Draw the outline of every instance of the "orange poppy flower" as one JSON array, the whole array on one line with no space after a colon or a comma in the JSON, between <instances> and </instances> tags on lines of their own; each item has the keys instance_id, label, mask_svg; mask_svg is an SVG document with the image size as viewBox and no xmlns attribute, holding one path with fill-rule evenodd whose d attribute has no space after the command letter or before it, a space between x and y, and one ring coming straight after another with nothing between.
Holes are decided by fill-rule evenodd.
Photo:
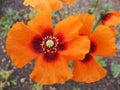
<instances>
[{"instance_id":1,"label":"orange poppy flower","mask_svg":"<svg viewBox=\"0 0 120 90\"><path fill-rule=\"evenodd\" d=\"M92 27L94 20L94 16L87 14L81 14L83 15L78 15L78 17L83 24L82 28L80 30L79 34L81 35L88 36L90 40L91 44L90 46L90 50L88 54L85 55L87 56L83 59L76 60L74 64L73 77L72 79L75 81L80 82L84 82L89 83L97 81L104 77L105 77L106 73L106 71L103 67L102 68L99 64L95 59L94 56L111 56L115 55L116 50L115 45L115 39L114 35L110 29L109 27L103 25L99 25L93 33L91 33Z\"/></svg>"},{"instance_id":2,"label":"orange poppy flower","mask_svg":"<svg viewBox=\"0 0 120 90\"><path fill-rule=\"evenodd\" d=\"M119 22L120 24L120 12L118 12L112 11L114 12L108 12L103 18L102 17L101 24L105 25L110 26L111 29L115 35L118 33L116 29L115 31L114 25L115 27Z\"/></svg>"},{"instance_id":3,"label":"orange poppy flower","mask_svg":"<svg viewBox=\"0 0 120 90\"><path fill-rule=\"evenodd\" d=\"M52 25L51 16L51 12L50 12L46 10L39 13L38 13L34 19L28 22L28 26L27 26L20 22L17 22L11 29L8 34L8 36L6 42L6 46L7 52L10 56L12 61L16 67L21 68L31 61L32 59L36 59L36 61L35 66L33 71L30 75L31 78L37 82L41 84L47 84L62 83L66 81L72 77L72 75L69 69L68 65L67 60L75 58L82 59L86 56L84 55L89 52L90 44L88 37L84 36L80 36L78 35L79 31L80 26L81 28L81 23L75 16L71 16L58 23L53 30Z\"/></svg>"},{"instance_id":4,"label":"orange poppy flower","mask_svg":"<svg viewBox=\"0 0 120 90\"><path fill-rule=\"evenodd\" d=\"M25 0L24 3L24 5L29 6L27 5L31 5L31 6L36 9L40 9L40 10L45 8L48 7L48 6L52 8L52 10L58 10L62 8L62 2L68 4L72 4L77 0L33 0L35 1L31 0Z\"/></svg>"}]
</instances>

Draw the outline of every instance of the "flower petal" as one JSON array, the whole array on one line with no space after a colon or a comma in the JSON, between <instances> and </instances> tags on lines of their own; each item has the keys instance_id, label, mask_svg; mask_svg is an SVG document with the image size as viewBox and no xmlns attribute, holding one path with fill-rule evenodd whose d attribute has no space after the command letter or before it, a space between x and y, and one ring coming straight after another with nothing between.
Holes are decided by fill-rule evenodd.
<instances>
[{"instance_id":1,"label":"flower petal","mask_svg":"<svg viewBox=\"0 0 120 90\"><path fill-rule=\"evenodd\" d=\"M31 0L24 0L23 4L27 6L30 5L34 7L36 5L41 1L39 0L33 0L35 1Z\"/></svg>"},{"instance_id":2,"label":"flower petal","mask_svg":"<svg viewBox=\"0 0 120 90\"><path fill-rule=\"evenodd\" d=\"M95 18L93 15L87 14L79 14L75 16L79 19L79 22L80 20L82 24L83 24L79 31L79 34L82 35L88 35L86 36L90 35L90 34L92 30Z\"/></svg>"},{"instance_id":3,"label":"flower petal","mask_svg":"<svg viewBox=\"0 0 120 90\"><path fill-rule=\"evenodd\" d=\"M71 59L83 59L85 56L87 52L88 54L90 47L90 42L87 36L79 36L79 37L67 43L67 49L63 51L60 52L61 55L71 57Z\"/></svg>"},{"instance_id":4,"label":"flower petal","mask_svg":"<svg viewBox=\"0 0 120 90\"><path fill-rule=\"evenodd\" d=\"M34 9L41 10L45 10L46 8L50 8L54 10L58 10L62 8L62 2L59 0L33 0L35 1L31 0L25 0L24 3L24 5L29 6L27 5L31 5Z\"/></svg>"},{"instance_id":5,"label":"flower petal","mask_svg":"<svg viewBox=\"0 0 120 90\"><path fill-rule=\"evenodd\" d=\"M116 26L119 22L120 24L120 12L118 12L112 11L114 12L110 12L105 15L102 20L101 23L105 25L112 26Z\"/></svg>"},{"instance_id":6,"label":"flower petal","mask_svg":"<svg viewBox=\"0 0 120 90\"><path fill-rule=\"evenodd\" d=\"M62 8L63 6L61 1L59 0L45 0L48 1L50 5L53 10L58 10Z\"/></svg>"},{"instance_id":7,"label":"flower petal","mask_svg":"<svg viewBox=\"0 0 120 90\"><path fill-rule=\"evenodd\" d=\"M88 83L95 82L103 78L103 76L104 78L106 74L106 70L100 66L96 60L91 56L90 56L88 60L84 61L85 60L80 61L82 60L76 60L74 64L73 77L72 79L75 81L80 82L84 82Z\"/></svg>"},{"instance_id":8,"label":"flower petal","mask_svg":"<svg viewBox=\"0 0 120 90\"><path fill-rule=\"evenodd\" d=\"M35 1L31 0L25 0L23 4L26 6L30 5L31 6L35 9L37 10L41 10L39 11L44 10L49 8L50 10L50 7L49 2L48 2L45 0L33 0Z\"/></svg>"},{"instance_id":9,"label":"flower petal","mask_svg":"<svg viewBox=\"0 0 120 90\"><path fill-rule=\"evenodd\" d=\"M8 36L6 42L6 49L8 54L10 55L11 59L16 67L20 68L27 64L28 63L37 56L32 50L30 47L30 43L32 39L32 36L33 38L36 34L36 33L28 29L23 23L17 22L11 29L8 34Z\"/></svg>"},{"instance_id":10,"label":"flower petal","mask_svg":"<svg viewBox=\"0 0 120 90\"><path fill-rule=\"evenodd\" d=\"M47 10L44 10L38 13L35 17L35 18L28 22L28 26L33 30L37 32L41 33L46 30L50 30L48 29L52 30L52 24L51 15L51 11L46 9Z\"/></svg>"},{"instance_id":11,"label":"flower petal","mask_svg":"<svg viewBox=\"0 0 120 90\"><path fill-rule=\"evenodd\" d=\"M66 60L62 57L58 57L58 59L54 61L50 61L52 62L44 60L43 56L40 56L36 61L35 67L33 71L30 75L31 78L37 82L41 84L47 85L52 84L58 83L62 83L68 80L72 77L72 75L69 70L68 66L65 61Z\"/></svg>"},{"instance_id":12,"label":"flower petal","mask_svg":"<svg viewBox=\"0 0 120 90\"><path fill-rule=\"evenodd\" d=\"M60 0L63 2L67 4L71 4L75 3L76 0Z\"/></svg>"},{"instance_id":13,"label":"flower petal","mask_svg":"<svg viewBox=\"0 0 120 90\"><path fill-rule=\"evenodd\" d=\"M113 26L112 26L110 26L111 30L115 36L116 35L119 33Z\"/></svg>"},{"instance_id":14,"label":"flower petal","mask_svg":"<svg viewBox=\"0 0 120 90\"><path fill-rule=\"evenodd\" d=\"M101 25L99 26L98 26L96 30L91 34L91 40L94 45L92 45L96 47L93 47L94 49L93 53L92 51L91 53L98 56L114 56L116 53L116 40L114 35L110 28L106 26Z\"/></svg>"},{"instance_id":15,"label":"flower petal","mask_svg":"<svg viewBox=\"0 0 120 90\"><path fill-rule=\"evenodd\" d=\"M54 30L55 34L61 33L61 35L62 33L65 38L65 41L69 41L73 39L78 36L79 30L81 26L82 26L80 20L79 22L79 18L78 20L75 16L71 16L63 20L56 25Z\"/></svg>"}]
</instances>

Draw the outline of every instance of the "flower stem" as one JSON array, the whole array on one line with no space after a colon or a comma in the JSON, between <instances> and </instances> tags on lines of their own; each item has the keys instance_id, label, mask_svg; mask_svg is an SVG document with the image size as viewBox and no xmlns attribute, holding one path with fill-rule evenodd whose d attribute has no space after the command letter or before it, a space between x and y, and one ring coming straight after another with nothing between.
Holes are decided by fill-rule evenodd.
<instances>
[{"instance_id":1,"label":"flower stem","mask_svg":"<svg viewBox=\"0 0 120 90\"><path fill-rule=\"evenodd\" d=\"M92 29L92 31L93 33L100 22L102 18L101 16L96 23L94 25Z\"/></svg>"},{"instance_id":2,"label":"flower stem","mask_svg":"<svg viewBox=\"0 0 120 90\"><path fill-rule=\"evenodd\" d=\"M61 21L63 18L59 10L57 12Z\"/></svg>"},{"instance_id":3,"label":"flower stem","mask_svg":"<svg viewBox=\"0 0 120 90\"><path fill-rule=\"evenodd\" d=\"M95 13L97 11L97 7L99 3L99 0L94 1L96 0L92 0L92 8L88 10L88 13L91 14Z\"/></svg>"},{"instance_id":4,"label":"flower stem","mask_svg":"<svg viewBox=\"0 0 120 90\"><path fill-rule=\"evenodd\" d=\"M96 0L96 4L94 6L94 13L97 9L97 7L99 3L99 0Z\"/></svg>"}]
</instances>

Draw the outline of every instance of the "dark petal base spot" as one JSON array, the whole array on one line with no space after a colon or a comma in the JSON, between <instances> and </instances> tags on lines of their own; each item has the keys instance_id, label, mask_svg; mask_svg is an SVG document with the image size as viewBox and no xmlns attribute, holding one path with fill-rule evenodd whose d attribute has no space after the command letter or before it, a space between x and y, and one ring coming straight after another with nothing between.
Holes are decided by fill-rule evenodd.
<instances>
[{"instance_id":1,"label":"dark petal base spot","mask_svg":"<svg viewBox=\"0 0 120 90\"><path fill-rule=\"evenodd\" d=\"M111 18L113 14L111 13L107 13L104 17L103 15L102 22L104 25L105 23L105 22Z\"/></svg>"},{"instance_id":2,"label":"dark petal base spot","mask_svg":"<svg viewBox=\"0 0 120 90\"><path fill-rule=\"evenodd\" d=\"M67 49L67 44L65 43L63 44L59 44L58 46L58 50L62 51L63 50Z\"/></svg>"},{"instance_id":3,"label":"dark petal base spot","mask_svg":"<svg viewBox=\"0 0 120 90\"><path fill-rule=\"evenodd\" d=\"M42 37L51 36L53 36L53 32L52 28L51 28L44 30L44 32L42 33Z\"/></svg>"},{"instance_id":4,"label":"dark petal base spot","mask_svg":"<svg viewBox=\"0 0 120 90\"><path fill-rule=\"evenodd\" d=\"M48 53L44 54L44 59L47 61L53 61L57 59L58 57L58 53Z\"/></svg>"},{"instance_id":5,"label":"dark petal base spot","mask_svg":"<svg viewBox=\"0 0 120 90\"><path fill-rule=\"evenodd\" d=\"M94 52L96 50L96 46L95 43L91 42L90 47L90 53Z\"/></svg>"},{"instance_id":6,"label":"dark petal base spot","mask_svg":"<svg viewBox=\"0 0 120 90\"><path fill-rule=\"evenodd\" d=\"M81 36L86 36L86 34L80 33L82 34L78 34Z\"/></svg>"},{"instance_id":7,"label":"dark petal base spot","mask_svg":"<svg viewBox=\"0 0 120 90\"><path fill-rule=\"evenodd\" d=\"M31 44L33 45L31 45L33 50L37 53L41 53L42 52L42 48L40 44L41 44L42 40L42 37L40 36L35 36L33 39Z\"/></svg>"},{"instance_id":8,"label":"dark petal base spot","mask_svg":"<svg viewBox=\"0 0 120 90\"><path fill-rule=\"evenodd\" d=\"M60 33L58 33L55 37L58 39L60 44L64 42L64 36Z\"/></svg>"},{"instance_id":9,"label":"dark petal base spot","mask_svg":"<svg viewBox=\"0 0 120 90\"><path fill-rule=\"evenodd\" d=\"M88 61L93 57L88 53L89 54L86 54L85 58L82 60L80 60L84 63Z\"/></svg>"}]
</instances>

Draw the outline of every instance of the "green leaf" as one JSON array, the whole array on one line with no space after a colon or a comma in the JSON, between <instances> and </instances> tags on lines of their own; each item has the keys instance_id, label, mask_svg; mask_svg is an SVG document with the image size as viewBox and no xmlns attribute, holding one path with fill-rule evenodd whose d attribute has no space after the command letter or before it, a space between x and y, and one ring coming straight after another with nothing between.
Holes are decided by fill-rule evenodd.
<instances>
[{"instance_id":1,"label":"green leaf","mask_svg":"<svg viewBox=\"0 0 120 90\"><path fill-rule=\"evenodd\" d=\"M0 36L2 36L2 38L4 38L8 35L7 34L11 27L16 21L21 19L20 15L18 14L20 13L12 9L7 9L9 10L6 10L3 18L1 19L0 20L0 29L2 32L2 34Z\"/></svg>"},{"instance_id":2,"label":"green leaf","mask_svg":"<svg viewBox=\"0 0 120 90\"><path fill-rule=\"evenodd\" d=\"M73 71L74 60L70 62L69 66L71 73Z\"/></svg>"},{"instance_id":3,"label":"green leaf","mask_svg":"<svg viewBox=\"0 0 120 90\"><path fill-rule=\"evenodd\" d=\"M74 87L73 90L81 90L81 88L78 88Z\"/></svg>"},{"instance_id":4,"label":"green leaf","mask_svg":"<svg viewBox=\"0 0 120 90\"><path fill-rule=\"evenodd\" d=\"M106 67L108 65L106 63L101 57L95 56L95 58L101 66Z\"/></svg>"},{"instance_id":5,"label":"green leaf","mask_svg":"<svg viewBox=\"0 0 120 90\"><path fill-rule=\"evenodd\" d=\"M93 8L94 7L96 6L96 0L91 0Z\"/></svg>"},{"instance_id":6,"label":"green leaf","mask_svg":"<svg viewBox=\"0 0 120 90\"><path fill-rule=\"evenodd\" d=\"M17 85L17 84L15 80L10 80L10 84L13 85Z\"/></svg>"},{"instance_id":7,"label":"green leaf","mask_svg":"<svg viewBox=\"0 0 120 90\"><path fill-rule=\"evenodd\" d=\"M119 38L120 37L120 33L119 32L116 36L116 38Z\"/></svg>"},{"instance_id":8,"label":"green leaf","mask_svg":"<svg viewBox=\"0 0 120 90\"><path fill-rule=\"evenodd\" d=\"M120 64L116 64L112 63L111 66L111 72L114 78L118 77L120 74Z\"/></svg>"},{"instance_id":9,"label":"green leaf","mask_svg":"<svg viewBox=\"0 0 120 90\"><path fill-rule=\"evenodd\" d=\"M33 19L38 12L37 10L32 10L29 14L29 18L32 19Z\"/></svg>"},{"instance_id":10,"label":"green leaf","mask_svg":"<svg viewBox=\"0 0 120 90\"><path fill-rule=\"evenodd\" d=\"M11 70L0 70L0 80L3 81L7 81L10 76L11 75L13 71Z\"/></svg>"},{"instance_id":11,"label":"green leaf","mask_svg":"<svg viewBox=\"0 0 120 90\"><path fill-rule=\"evenodd\" d=\"M106 12L110 11L112 9L108 6L110 5L105 4L107 5L105 5L101 8Z\"/></svg>"},{"instance_id":12,"label":"green leaf","mask_svg":"<svg viewBox=\"0 0 120 90\"><path fill-rule=\"evenodd\" d=\"M32 90L43 90L43 89L42 85L36 83L36 84L33 85Z\"/></svg>"}]
</instances>

